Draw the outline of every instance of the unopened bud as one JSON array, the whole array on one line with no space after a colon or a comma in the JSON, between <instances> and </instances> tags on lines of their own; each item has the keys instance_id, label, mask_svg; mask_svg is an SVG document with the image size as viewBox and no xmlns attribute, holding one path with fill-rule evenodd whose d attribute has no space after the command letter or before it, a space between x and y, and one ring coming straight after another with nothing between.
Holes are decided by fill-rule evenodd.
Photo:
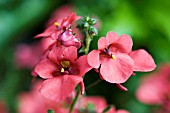
<instances>
[{"instance_id":1,"label":"unopened bud","mask_svg":"<svg viewBox=\"0 0 170 113\"><path fill-rule=\"evenodd\" d=\"M84 28L88 28L89 26L90 25L86 22L84 22Z\"/></svg>"},{"instance_id":2,"label":"unopened bud","mask_svg":"<svg viewBox=\"0 0 170 113\"><path fill-rule=\"evenodd\" d=\"M91 17L87 16L83 18L85 19L84 20L87 22L91 19L89 18Z\"/></svg>"},{"instance_id":3,"label":"unopened bud","mask_svg":"<svg viewBox=\"0 0 170 113\"><path fill-rule=\"evenodd\" d=\"M98 35L98 33L97 29L92 26L91 26L88 31L89 35L96 36Z\"/></svg>"},{"instance_id":4,"label":"unopened bud","mask_svg":"<svg viewBox=\"0 0 170 113\"><path fill-rule=\"evenodd\" d=\"M89 21L90 26L91 25L95 25L97 21L97 19L93 18L92 17Z\"/></svg>"}]
</instances>

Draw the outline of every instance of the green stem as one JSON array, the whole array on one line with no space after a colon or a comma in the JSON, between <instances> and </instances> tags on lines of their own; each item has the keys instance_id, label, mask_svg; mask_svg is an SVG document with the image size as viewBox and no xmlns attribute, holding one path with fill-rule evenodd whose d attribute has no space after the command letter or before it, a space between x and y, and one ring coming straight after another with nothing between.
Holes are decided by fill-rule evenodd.
<instances>
[{"instance_id":1,"label":"green stem","mask_svg":"<svg viewBox=\"0 0 170 113\"><path fill-rule=\"evenodd\" d=\"M78 86L76 96L73 101L70 107L69 113L72 113L74 107L77 101L78 97L80 93L80 86Z\"/></svg>"},{"instance_id":2,"label":"green stem","mask_svg":"<svg viewBox=\"0 0 170 113\"><path fill-rule=\"evenodd\" d=\"M84 51L86 55L88 54L90 46L91 40L92 42L92 38L88 33L87 31L86 34L86 45Z\"/></svg>"},{"instance_id":3,"label":"green stem","mask_svg":"<svg viewBox=\"0 0 170 113\"><path fill-rule=\"evenodd\" d=\"M87 90L101 82L103 81L100 79L96 81L88 86L87 86L86 90Z\"/></svg>"}]
</instances>

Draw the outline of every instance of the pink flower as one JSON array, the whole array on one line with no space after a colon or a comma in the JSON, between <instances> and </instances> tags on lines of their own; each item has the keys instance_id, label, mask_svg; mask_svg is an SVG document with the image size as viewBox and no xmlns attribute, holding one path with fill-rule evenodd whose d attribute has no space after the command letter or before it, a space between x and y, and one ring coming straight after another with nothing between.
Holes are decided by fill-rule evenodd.
<instances>
[{"instance_id":1,"label":"pink flower","mask_svg":"<svg viewBox=\"0 0 170 113\"><path fill-rule=\"evenodd\" d=\"M76 48L80 48L81 46L81 44L80 40L77 40L79 39L74 36L76 35L73 35L73 31L70 29L66 29L65 32L61 33L59 37L58 38L59 44L60 42L62 46L63 45L67 47L70 46L75 46Z\"/></svg>"},{"instance_id":2,"label":"pink flower","mask_svg":"<svg viewBox=\"0 0 170 113\"><path fill-rule=\"evenodd\" d=\"M58 47L53 48L50 52L48 56L49 57L48 59L44 59L37 64L34 71L41 77L45 79L46 79L43 83L41 88L40 90L41 94L50 99L55 101L59 101L65 99L75 88L77 84L81 83L81 86L83 86L82 84L83 82L82 75L83 77L85 73L91 69L87 62L87 56L82 56L77 59L77 48L73 46L67 47L62 46L58 46ZM81 88L84 89L83 87Z\"/></svg>"},{"instance_id":3,"label":"pink flower","mask_svg":"<svg viewBox=\"0 0 170 113\"><path fill-rule=\"evenodd\" d=\"M75 109L79 110L78 111L78 113L81 113L81 111L87 112L94 111L92 112L102 113L103 110L107 107L107 103L105 99L103 97L97 96L88 96L86 97L80 97L76 105ZM88 107L93 107L93 109L91 108ZM91 105L93 106L88 106Z\"/></svg>"},{"instance_id":4,"label":"pink flower","mask_svg":"<svg viewBox=\"0 0 170 113\"><path fill-rule=\"evenodd\" d=\"M134 63L134 71L139 71L146 72L154 70L156 67L156 66L153 59L147 52L148 51L146 51L142 49L138 49L140 50L131 51L129 54L129 56L133 59Z\"/></svg>"},{"instance_id":5,"label":"pink flower","mask_svg":"<svg viewBox=\"0 0 170 113\"><path fill-rule=\"evenodd\" d=\"M105 37L101 37L98 42L98 50L94 50L89 53L88 57L88 61L89 65L95 68L99 68L100 67L100 72L102 79L103 79L111 83L122 83L126 81L131 75L133 72L134 62L130 56L129 57L128 53L131 52L132 46L132 42L131 38L127 35L123 35L119 37L118 36L117 34L113 32L109 32L109 34L108 32L105 39ZM99 66L101 65L101 67Z\"/></svg>"},{"instance_id":6,"label":"pink flower","mask_svg":"<svg viewBox=\"0 0 170 113\"><path fill-rule=\"evenodd\" d=\"M68 112L68 108L65 108L64 105L66 105L67 102L68 104L67 100L65 100L59 103L55 103L55 102L48 99L43 96L39 93L39 89L41 85L41 82L40 81L35 84L34 85L31 91L27 92L24 92L20 94L18 99L19 105L18 112L21 113L47 113L47 110L50 109L54 110L56 113L60 112L58 113L66 113Z\"/></svg>"},{"instance_id":7,"label":"pink flower","mask_svg":"<svg viewBox=\"0 0 170 113\"><path fill-rule=\"evenodd\" d=\"M54 41L55 39L55 43L52 44L57 45L63 45L67 47L70 46L77 46L75 47L79 48L81 47L81 43L79 39L74 34L71 28L69 27L74 26L73 23L74 22L81 17L76 16L76 14L75 13L71 13L68 17L64 18L63 20L59 19L56 21L51 25L42 33L34 37L43 37L47 38L49 37L53 39Z\"/></svg>"},{"instance_id":8,"label":"pink flower","mask_svg":"<svg viewBox=\"0 0 170 113\"><path fill-rule=\"evenodd\" d=\"M83 97L79 98L75 108L78 111L75 110L75 113L80 113L89 112L102 113L103 111L108 105L105 99L106 98L104 98L100 96L86 96L88 97ZM113 107L106 113L129 113L128 111L124 110L116 110L115 107Z\"/></svg>"},{"instance_id":9,"label":"pink flower","mask_svg":"<svg viewBox=\"0 0 170 113\"><path fill-rule=\"evenodd\" d=\"M39 43L34 43L29 45L27 44L21 44L17 46L15 54L15 65L16 63L18 67L21 68L27 68L31 69L37 64L41 57L40 57L42 53L42 51L41 47Z\"/></svg>"},{"instance_id":10,"label":"pink flower","mask_svg":"<svg viewBox=\"0 0 170 113\"><path fill-rule=\"evenodd\" d=\"M61 19L67 17L70 13L74 12L73 7L70 5L65 5L61 6L54 11L50 19L47 23L47 25L49 25L53 24L56 20L57 19Z\"/></svg>"},{"instance_id":11,"label":"pink flower","mask_svg":"<svg viewBox=\"0 0 170 113\"><path fill-rule=\"evenodd\" d=\"M114 32L108 32L106 36L106 39L105 37L101 37L98 41L98 50L94 50L89 53L88 57L88 61L89 65L95 68L100 68L100 72L101 78L111 83L122 83L124 82L132 75L133 71L150 71L154 69L155 69L156 66L152 57L144 50L140 49L141 50L132 51L132 47L133 43L131 37L128 35L123 35L119 36Z\"/></svg>"},{"instance_id":12,"label":"pink flower","mask_svg":"<svg viewBox=\"0 0 170 113\"><path fill-rule=\"evenodd\" d=\"M157 104L162 105L163 109L170 112L170 81L169 82L170 74L170 66L169 64L165 64L160 67L158 71L150 75L144 77L141 82L138 89L137 90L136 97L137 95L138 100L144 103L149 104Z\"/></svg>"},{"instance_id":13,"label":"pink flower","mask_svg":"<svg viewBox=\"0 0 170 113\"><path fill-rule=\"evenodd\" d=\"M53 39L57 39L58 35L63 31L61 30L65 30L66 28L70 28L70 27L73 23L74 22L78 19L78 18L75 13L71 13L71 14L63 19L59 19L57 20L53 23L42 33L34 37L37 37L35 38L42 37L51 37Z\"/></svg>"}]
</instances>

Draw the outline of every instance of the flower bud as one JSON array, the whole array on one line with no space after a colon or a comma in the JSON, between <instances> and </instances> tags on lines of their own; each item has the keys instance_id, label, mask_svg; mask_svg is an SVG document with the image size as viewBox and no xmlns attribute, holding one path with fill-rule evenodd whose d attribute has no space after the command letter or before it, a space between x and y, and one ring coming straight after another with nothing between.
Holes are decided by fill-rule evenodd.
<instances>
[{"instance_id":1,"label":"flower bud","mask_svg":"<svg viewBox=\"0 0 170 113\"><path fill-rule=\"evenodd\" d=\"M87 23L90 19L90 18L91 17L87 16L83 18Z\"/></svg>"},{"instance_id":2,"label":"flower bud","mask_svg":"<svg viewBox=\"0 0 170 113\"><path fill-rule=\"evenodd\" d=\"M97 36L98 34L98 33L97 29L92 26L91 26L88 31L89 35Z\"/></svg>"},{"instance_id":3,"label":"flower bud","mask_svg":"<svg viewBox=\"0 0 170 113\"><path fill-rule=\"evenodd\" d=\"M88 22L84 22L84 28L88 28L89 27L89 23Z\"/></svg>"},{"instance_id":4,"label":"flower bud","mask_svg":"<svg viewBox=\"0 0 170 113\"><path fill-rule=\"evenodd\" d=\"M70 46L75 46L76 48L80 48L81 47L81 43L78 39L78 37L77 39L75 35L74 35L72 30L70 29L66 29L66 31L61 34L58 39L59 42L63 45L67 47Z\"/></svg>"},{"instance_id":5,"label":"flower bud","mask_svg":"<svg viewBox=\"0 0 170 113\"><path fill-rule=\"evenodd\" d=\"M97 21L97 19L93 18L92 17L89 21L90 26L91 25L95 25Z\"/></svg>"}]
</instances>

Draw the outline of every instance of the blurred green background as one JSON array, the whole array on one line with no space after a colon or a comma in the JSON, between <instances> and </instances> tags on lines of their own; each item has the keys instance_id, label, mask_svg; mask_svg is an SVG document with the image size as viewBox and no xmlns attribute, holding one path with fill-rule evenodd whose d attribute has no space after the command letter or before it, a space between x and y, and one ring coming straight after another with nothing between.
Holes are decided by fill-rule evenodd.
<instances>
[{"instance_id":1,"label":"blurred green background","mask_svg":"<svg viewBox=\"0 0 170 113\"><path fill-rule=\"evenodd\" d=\"M157 65L166 62L170 61L170 0L102 0L86 0L82 1L78 0L71 0L73 1L65 0L60 1L58 0L0 0L0 65L0 100L5 101L10 113L17 113L17 96L20 92L29 90L31 85L32 78L30 69L21 69L17 68L14 62L14 57L16 46L22 43L26 43L30 44L38 39L33 39L34 36L42 32L43 32L46 23L49 19L52 13L58 8L63 5L69 4L73 6L78 15L85 16L89 15L92 16L96 16L100 19L101 27L99 31L99 35L93 40L92 44L91 49L97 48L97 40L102 36L106 36L107 31L116 31L119 35L124 34L129 34L133 39L133 50L137 49L142 48L146 49L153 57ZM154 106L145 105L137 101L135 97L135 92L138 85L140 79L145 73L136 73L136 76L131 77L124 85L128 88L128 92L120 91L115 85L103 82L86 91L86 95L100 95L104 96L107 100L109 104L113 104L119 109L126 109L133 113L149 113ZM99 77L94 71L89 72L90 75L85 77L85 85L87 86L97 80Z\"/></svg>"}]
</instances>

